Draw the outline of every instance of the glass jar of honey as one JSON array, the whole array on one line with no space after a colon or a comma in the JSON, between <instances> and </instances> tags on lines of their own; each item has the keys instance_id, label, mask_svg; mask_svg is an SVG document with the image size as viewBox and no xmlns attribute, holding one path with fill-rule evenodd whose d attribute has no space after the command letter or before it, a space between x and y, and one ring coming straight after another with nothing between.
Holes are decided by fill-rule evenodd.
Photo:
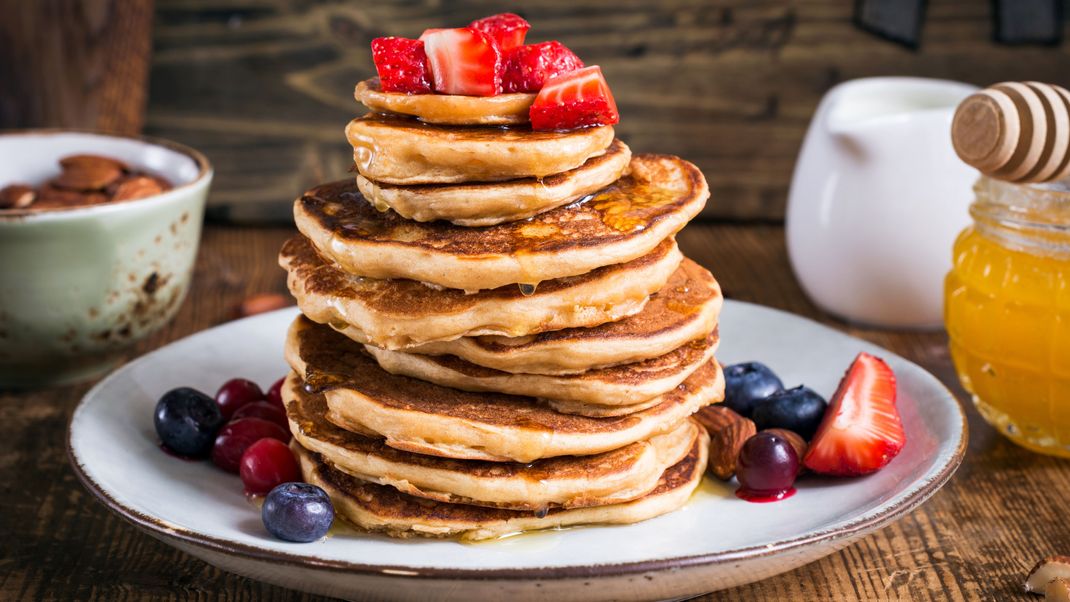
<instances>
[{"instance_id":1,"label":"glass jar of honey","mask_svg":"<svg viewBox=\"0 0 1070 602\"><path fill-rule=\"evenodd\" d=\"M952 356L960 381L985 419L1013 441L1037 452L1070 457L1070 189L1061 183L1021 185L983 177L975 185L976 198L970 210L974 223L960 234L954 245L952 269L945 281L945 319Z\"/></svg>"}]
</instances>

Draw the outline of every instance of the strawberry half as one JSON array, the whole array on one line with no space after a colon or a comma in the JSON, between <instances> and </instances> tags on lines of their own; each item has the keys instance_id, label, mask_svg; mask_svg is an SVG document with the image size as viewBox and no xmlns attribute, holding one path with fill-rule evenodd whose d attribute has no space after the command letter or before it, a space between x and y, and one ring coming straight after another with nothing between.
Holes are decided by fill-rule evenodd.
<instances>
[{"instance_id":1,"label":"strawberry half","mask_svg":"<svg viewBox=\"0 0 1070 602\"><path fill-rule=\"evenodd\" d=\"M615 124L619 122L619 114L611 92L599 66L591 66L554 77L548 80L538 94L529 111L532 128L536 130L567 130L583 127Z\"/></svg>"},{"instance_id":2,"label":"strawberry half","mask_svg":"<svg viewBox=\"0 0 1070 602\"><path fill-rule=\"evenodd\" d=\"M896 404L896 382L894 373L884 361L867 353L860 353L854 361L839 386L811 443L803 464L816 473L838 476L857 476L875 472L890 462L903 448L906 438Z\"/></svg>"},{"instance_id":3,"label":"strawberry half","mask_svg":"<svg viewBox=\"0 0 1070 602\"><path fill-rule=\"evenodd\" d=\"M431 75L423 42L399 37L383 37L374 39L371 43L373 61L379 76L381 89L387 92L417 93L431 93Z\"/></svg>"},{"instance_id":4,"label":"strawberry half","mask_svg":"<svg viewBox=\"0 0 1070 602\"><path fill-rule=\"evenodd\" d=\"M546 81L554 77L580 69L584 67L582 60L570 50L558 41L550 41L537 44L520 46L504 53L503 92L537 92L543 87Z\"/></svg>"},{"instance_id":5,"label":"strawberry half","mask_svg":"<svg viewBox=\"0 0 1070 602\"><path fill-rule=\"evenodd\" d=\"M494 39L503 53L513 48L523 45L527 33L531 26L526 20L516 14L508 13L502 13L474 21L468 27L484 32Z\"/></svg>"},{"instance_id":6,"label":"strawberry half","mask_svg":"<svg viewBox=\"0 0 1070 602\"><path fill-rule=\"evenodd\" d=\"M432 76L434 90L439 93L477 96L493 96L501 93L501 52L492 38L485 33L471 28L426 30L421 38L424 44Z\"/></svg>"}]
</instances>

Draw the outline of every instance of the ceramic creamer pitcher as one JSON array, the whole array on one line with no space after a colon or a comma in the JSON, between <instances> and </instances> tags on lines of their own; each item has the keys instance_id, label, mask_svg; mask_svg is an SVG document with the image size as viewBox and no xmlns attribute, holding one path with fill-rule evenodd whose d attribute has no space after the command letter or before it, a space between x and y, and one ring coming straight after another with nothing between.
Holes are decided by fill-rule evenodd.
<instances>
[{"instance_id":1,"label":"ceramic creamer pitcher","mask_svg":"<svg viewBox=\"0 0 1070 602\"><path fill-rule=\"evenodd\" d=\"M850 80L833 88L824 97L808 129L793 175L786 216L788 252L796 275L810 298L824 310L853 322L895 328L939 328L942 323L942 283L951 261L949 250L958 232L968 223L972 184L978 174L956 157L948 137L955 106L977 88L971 85L943 80L897 77Z\"/></svg>"}]
</instances>

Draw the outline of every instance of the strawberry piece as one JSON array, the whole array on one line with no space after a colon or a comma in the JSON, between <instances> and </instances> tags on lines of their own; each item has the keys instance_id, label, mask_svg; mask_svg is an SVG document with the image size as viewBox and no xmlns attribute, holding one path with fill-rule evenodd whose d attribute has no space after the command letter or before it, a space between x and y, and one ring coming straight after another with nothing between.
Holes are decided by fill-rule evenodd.
<instances>
[{"instance_id":1,"label":"strawberry piece","mask_svg":"<svg viewBox=\"0 0 1070 602\"><path fill-rule=\"evenodd\" d=\"M399 37L384 37L374 39L371 43L373 60L378 73L382 90L388 92L397 92L415 94L430 93L432 89L431 84L431 74L423 42Z\"/></svg>"},{"instance_id":2,"label":"strawberry piece","mask_svg":"<svg viewBox=\"0 0 1070 602\"><path fill-rule=\"evenodd\" d=\"M547 81L537 96L530 109L529 114L532 128L536 130L565 130L583 127L614 124L619 122L619 114L611 92L599 66L591 66L554 77Z\"/></svg>"},{"instance_id":3,"label":"strawberry piece","mask_svg":"<svg viewBox=\"0 0 1070 602\"><path fill-rule=\"evenodd\" d=\"M516 14L508 13L502 13L474 21L468 27L484 32L494 39L503 53L514 48L523 45L527 33L531 26L526 20Z\"/></svg>"},{"instance_id":4,"label":"strawberry piece","mask_svg":"<svg viewBox=\"0 0 1070 602\"><path fill-rule=\"evenodd\" d=\"M817 473L838 476L854 476L872 473L887 465L903 448L906 438L896 404L896 382L894 373L884 361L867 353L859 353L840 384L812 441L804 460L804 466Z\"/></svg>"},{"instance_id":5,"label":"strawberry piece","mask_svg":"<svg viewBox=\"0 0 1070 602\"><path fill-rule=\"evenodd\" d=\"M550 41L537 44L520 46L504 53L503 92L537 92L544 86L545 82L554 77L580 69L584 67L582 60L570 50L558 41Z\"/></svg>"},{"instance_id":6,"label":"strawberry piece","mask_svg":"<svg viewBox=\"0 0 1070 602\"><path fill-rule=\"evenodd\" d=\"M424 44L430 66L434 90L439 93L477 96L493 96L501 93L501 52L492 38L485 33L471 28L427 30L421 37Z\"/></svg>"}]
</instances>

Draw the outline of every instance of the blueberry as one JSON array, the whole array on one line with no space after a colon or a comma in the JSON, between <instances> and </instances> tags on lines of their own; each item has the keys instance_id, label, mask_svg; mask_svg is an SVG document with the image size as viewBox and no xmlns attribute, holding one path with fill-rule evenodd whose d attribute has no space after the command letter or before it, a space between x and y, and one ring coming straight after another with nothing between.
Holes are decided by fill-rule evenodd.
<instances>
[{"instance_id":1,"label":"blueberry","mask_svg":"<svg viewBox=\"0 0 1070 602\"><path fill-rule=\"evenodd\" d=\"M223 425L224 419L217 404L213 398L192 388L183 387L169 390L159 400L154 411L154 423L157 434L166 447L179 454L196 457L204 456L211 450L216 434Z\"/></svg>"},{"instance_id":2,"label":"blueberry","mask_svg":"<svg viewBox=\"0 0 1070 602\"><path fill-rule=\"evenodd\" d=\"M333 521L334 509L328 496L324 490L314 485L303 483L291 482L278 485L266 496L262 509L262 519L266 529L277 538L287 541L304 543L317 540L325 536Z\"/></svg>"},{"instance_id":3,"label":"blueberry","mask_svg":"<svg viewBox=\"0 0 1070 602\"><path fill-rule=\"evenodd\" d=\"M725 396L723 404L744 417L750 417L755 402L765 398L772 394L783 390L783 384L773 371L765 365L759 362L747 362L728 366L724 369L725 383Z\"/></svg>"},{"instance_id":4,"label":"blueberry","mask_svg":"<svg viewBox=\"0 0 1070 602\"><path fill-rule=\"evenodd\" d=\"M752 410L751 418L759 430L778 428L793 431L808 441L812 438L823 418L828 404L825 399L808 387L800 386L776 393L756 403Z\"/></svg>"}]
</instances>

